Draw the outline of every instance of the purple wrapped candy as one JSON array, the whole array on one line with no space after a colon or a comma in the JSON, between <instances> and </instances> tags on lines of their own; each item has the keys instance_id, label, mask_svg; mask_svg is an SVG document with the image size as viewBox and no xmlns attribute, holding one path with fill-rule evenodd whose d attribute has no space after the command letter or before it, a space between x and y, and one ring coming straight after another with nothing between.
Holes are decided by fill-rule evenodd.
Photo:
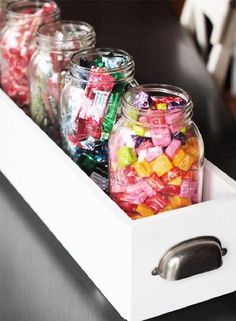
<instances>
[{"instance_id":1,"label":"purple wrapped candy","mask_svg":"<svg viewBox=\"0 0 236 321\"><path fill-rule=\"evenodd\" d=\"M136 135L132 135L132 138L135 144L134 147L135 148L139 147L141 144L142 143L148 140L151 140L147 137L144 137Z\"/></svg>"},{"instance_id":2,"label":"purple wrapped candy","mask_svg":"<svg viewBox=\"0 0 236 321\"><path fill-rule=\"evenodd\" d=\"M167 108L168 110L172 110L177 109L179 105L178 104L178 103L174 101L170 101L172 102L169 102Z\"/></svg>"},{"instance_id":3,"label":"purple wrapped candy","mask_svg":"<svg viewBox=\"0 0 236 321\"><path fill-rule=\"evenodd\" d=\"M144 91L140 91L134 98L132 104L136 107L140 108L144 108L148 109L150 106L150 99L149 95L145 92Z\"/></svg>"},{"instance_id":4,"label":"purple wrapped candy","mask_svg":"<svg viewBox=\"0 0 236 321\"><path fill-rule=\"evenodd\" d=\"M187 139L185 134L180 132L178 132L173 135L173 139L179 140L181 141L181 145L185 145L186 143L186 141Z\"/></svg>"},{"instance_id":5,"label":"purple wrapped candy","mask_svg":"<svg viewBox=\"0 0 236 321\"><path fill-rule=\"evenodd\" d=\"M168 102L168 106L167 109L170 110L176 109L180 107L185 105L186 103L186 101L184 99L180 98L179 99Z\"/></svg>"},{"instance_id":6,"label":"purple wrapped candy","mask_svg":"<svg viewBox=\"0 0 236 321\"><path fill-rule=\"evenodd\" d=\"M181 98L179 101L179 106L187 105L186 104L186 100L185 100Z\"/></svg>"}]
</instances>

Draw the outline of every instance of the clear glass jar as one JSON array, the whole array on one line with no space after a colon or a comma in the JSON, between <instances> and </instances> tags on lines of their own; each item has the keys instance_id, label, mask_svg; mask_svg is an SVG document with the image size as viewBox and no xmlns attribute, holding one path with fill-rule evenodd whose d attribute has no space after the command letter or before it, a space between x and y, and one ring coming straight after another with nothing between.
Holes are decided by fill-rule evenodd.
<instances>
[{"instance_id":1,"label":"clear glass jar","mask_svg":"<svg viewBox=\"0 0 236 321\"><path fill-rule=\"evenodd\" d=\"M6 15L7 5L11 2L7 0L0 0L0 33L1 31L5 25L6 21Z\"/></svg>"},{"instance_id":2,"label":"clear glass jar","mask_svg":"<svg viewBox=\"0 0 236 321\"><path fill-rule=\"evenodd\" d=\"M125 93L122 99L122 116L114 127L109 140L109 196L133 219L154 215L161 212L186 206L200 202L202 193L202 174L204 147L200 133L192 118L193 103L189 95L180 88L168 85L151 84L134 87Z\"/></svg>"},{"instance_id":3,"label":"clear glass jar","mask_svg":"<svg viewBox=\"0 0 236 321\"><path fill-rule=\"evenodd\" d=\"M26 112L29 104L28 73L28 66L31 57L36 48L36 35L38 27L43 23L54 21L58 19L61 12L54 1L18 1L10 4L7 9L7 23L0 38L0 48L2 56L2 66L1 81L4 91L16 102L19 107L23 108Z\"/></svg>"},{"instance_id":4,"label":"clear glass jar","mask_svg":"<svg viewBox=\"0 0 236 321\"><path fill-rule=\"evenodd\" d=\"M7 6L10 1L6 0L0 0L0 40L2 36L1 35L2 31L5 26L6 22L6 10ZM1 86L1 59L2 61L1 54L1 50L0 53L0 88Z\"/></svg>"},{"instance_id":5,"label":"clear glass jar","mask_svg":"<svg viewBox=\"0 0 236 321\"><path fill-rule=\"evenodd\" d=\"M124 90L134 84L134 62L132 57L123 50L106 48L82 50L72 58L70 73L70 81L65 87L62 92L60 109L61 113L60 125L64 149L81 168L106 192L108 188L108 158L107 141L110 133L119 113L120 100Z\"/></svg>"},{"instance_id":6,"label":"clear glass jar","mask_svg":"<svg viewBox=\"0 0 236 321\"><path fill-rule=\"evenodd\" d=\"M30 101L30 113L32 118L56 143L60 144L59 123L58 118L59 98L65 81L65 77L69 69L71 57L82 48L90 48L95 46L95 33L93 27L87 23L79 21L58 21L42 25L39 29L37 35L37 49L31 59L29 69Z\"/></svg>"},{"instance_id":7,"label":"clear glass jar","mask_svg":"<svg viewBox=\"0 0 236 321\"><path fill-rule=\"evenodd\" d=\"M7 5L13 1L11 0L1 0L0 3L0 10L1 12L5 12L7 8Z\"/></svg>"}]
</instances>

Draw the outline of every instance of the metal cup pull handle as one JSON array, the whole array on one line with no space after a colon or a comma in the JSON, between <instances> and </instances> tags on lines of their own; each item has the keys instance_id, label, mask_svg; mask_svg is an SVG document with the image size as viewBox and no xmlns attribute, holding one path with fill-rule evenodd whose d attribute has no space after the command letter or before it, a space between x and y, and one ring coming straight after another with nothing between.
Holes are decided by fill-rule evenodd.
<instances>
[{"instance_id":1,"label":"metal cup pull handle","mask_svg":"<svg viewBox=\"0 0 236 321\"><path fill-rule=\"evenodd\" d=\"M189 277L198 274L217 269L221 267L223 263L222 256L226 255L227 249L222 247L221 243L219 239L213 236L202 236L186 240L177 244L172 247L164 254L159 263L157 267L152 270L152 275L158 275L163 278L169 281L177 280Z\"/></svg>"}]
</instances>

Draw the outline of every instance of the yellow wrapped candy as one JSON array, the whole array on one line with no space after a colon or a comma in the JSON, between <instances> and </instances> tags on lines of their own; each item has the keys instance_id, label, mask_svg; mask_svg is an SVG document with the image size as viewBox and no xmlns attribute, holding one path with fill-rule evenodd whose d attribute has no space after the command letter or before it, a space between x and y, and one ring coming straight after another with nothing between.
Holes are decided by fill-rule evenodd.
<instances>
[{"instance_id":1,"label":"yellow wrapped candy","mask_svg":"<svg viewBox=\"0 0 236 321\"><path fill-rule=\"evenodd\" d=\"M154 211L148 207L144 204L141 204L137 206L136 211L138 213L143 217L146 217L154 215Z\"/></svg>"},{"instance_id":2,"label":"yellow wrapped candy","mask_svg":"<svg viewBox=\"0 0 236 321\"><path fill-rule=\"evenodd\" d=\"M137 160L137 156L134 148L128 147L129 146L125 146L121 148L117 151L117 155L118 163L119 167L125 167L133 163Z\"/></svg>"},{"instance_id":3,"label":"yellow wrapped candy","mask_svg":"<svg viewBox=\"0 0 236 321\"><path fill-rule=\"evenodd\" d=\"M180 149L174 157L172 163L173 161L173 165L184 171L188 171L192 165L194 163L195 159L194 157L187 153L182 149Z\"/></svg>"},{"instance_id":4,"label":"yellow wrapped candy","mask_svg":"<svg viewBox=\"0 0 236 321\"><path fill-rule=\"evenodd\" d=\"M140 136L144 136L145 132L145 128L137 125L133 125L132 128L133 132L137 135Z\"/></svg>"},{"instance_id":5,"label":"yellow wrapped candy","mask_svg":"<svg viewBox=\"0 0 236 321\"><path fill-rule=\"evenodd\" d=\"M177 196L169 196L168 198L173 208L176 209L178 208L187 206L192 204L191 199L189 198L185 198L175 195Z\"/></svg>"},{"instance_id":6,"label":"yellow wrapped candy","mask_svg":"<svg viewBox=\"0 0 236 321\"><path fill-rule=\"evenodd\" d=\"M133 165L133 166L135 169L139 177L148 177L150 176L152 172L152 168L150 164L150 163L147 162L145 158L142 162L135 162Z\"/></svg>"},{"instance_id":7,"label":"yellow wrapped candy","mask_svg":"<svg viewBox=\"0 0 236 321\"><path fill-rule=\"evenodd\" d=\"M179 164L179 168L184 171L188 171L194 162L195 161L194 157L187 153L186 154L183 159L181 163Z\"/></svg>"},{"instance_id":8,"label":"yellow wrapped candy","mask_svg":"<svg viewBox=\"0 0 236 321\"><path fill-rule=\"evenodd\" d=\"M169 211L175 209L170 202L166 207L160 210L160 212L164 212Z\"/></svg>"},{"instance_id":9,"label":"yellow wrapped candy","mask_svg":"<svg viewBox=\"0 0 236 321\"><path fill-rule=\"evenodd\" d=\"M156 108L159 110L166 110L167 108L167 104L165 103L157 103Z\"/></svg>"},{"instance_id":10,"label":"yellow wrapped candy","mask_svg":"<svg viewBox=\"0 0 236 321\"><path fill-rule=\"evenodd\" d=\"M182 177L180 176L176 178L169 182L168 185L180 186L182 183Z\"/></svg>"},{"instance_id":11,"label":"yellow wrapped candy","mask_svg":"<svg viewBox=\"0 0 236 321\"><path fill-rule=\"evenodd\" d=\"M173 166L171 162L168 157L164 154L162 154L159 156L154 160L150 163L154 172L156 172L156 173L159 177L163 175L173 168Z\"/></svg>"},{"instance_id":12,"label":"yellow wrapped candy","mask_svg":"<svg viewBox=\"0 0 236 321\"><path fill-rule=\"evenodd\" d=\"M183 149L179 149L173 159L172 162L175 167L179 167L179 166L185 155L185 151L184 153Z\"/></svg>"},{"instance_id":13,"label":"yellow wrapped candy","mask_svg":"<svg viewBox=\"0 0 236 321\"><path fill-rule=\"evenodd\" d=\"M198 160L199 156L199 152L198 148L195 147L195 146L188 144L186 144L183 148L184 151L194 157L194 162Z\"/></svg>"}]
</instances>

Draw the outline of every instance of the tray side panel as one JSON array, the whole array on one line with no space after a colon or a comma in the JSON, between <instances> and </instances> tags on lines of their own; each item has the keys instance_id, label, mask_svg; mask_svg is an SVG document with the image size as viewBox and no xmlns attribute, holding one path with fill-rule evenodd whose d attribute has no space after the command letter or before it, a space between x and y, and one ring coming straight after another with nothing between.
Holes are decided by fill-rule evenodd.
<instances>
[{"instance_id":1,"label":"tray side panel","mask_svg":"<svg viewBox=\"0 0 236 321\"><path fill-rule=\"evenodd\" d=\"M66 154L62 151L42 132L40 128L36 125L0 90L0 99L1 103L0 114L0 169L27 202L71 255L80 265L97 286L123 317L127 318L130 313L131 299L131 231L129 220L113 202L80 170L78 166L73 163Z\"/></svg>"},{"instance_id":2,"label":"tray side panel","mask_svg":"<svg viewBox=\"0 0 236 321\"><path fill-rule=\"evenodd\" d=\"M218 199L219 197L223 197L227 196L231 193L236 193L236 181L234 180L217 167L205 158L204 163L203 188L203 201Z\"/></svg>"}]
</instances>

